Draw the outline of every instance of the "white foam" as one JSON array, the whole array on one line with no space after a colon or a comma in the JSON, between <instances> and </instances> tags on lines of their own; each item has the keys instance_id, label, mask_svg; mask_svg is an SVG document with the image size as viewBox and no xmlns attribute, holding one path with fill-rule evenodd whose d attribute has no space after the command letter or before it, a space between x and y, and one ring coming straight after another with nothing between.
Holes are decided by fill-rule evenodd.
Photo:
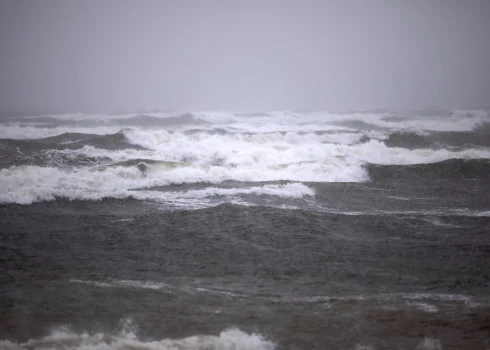
<instances>
[{"instance_id":1,"label":"white foam","mask_svg":"<svg viewBox=\"0 0 490 350\"><path fill-rule=\"evenodd\" d=\"M446 208L438 209L416 210L383 210L361 211L353 211L337 210L329 208L324 208L317 206L313 210L331 214L335 214L355 216L370 215L413 215L430 217L433 216L456 216L479 217L485 217L490 216L490 211L482 211L474 210L463 208Z\"/></svg>"},{"instance_id":2,"label":"white foam","mask_svg":"<svg viewBox=\"0 0 490 350\"><path fill-rule=\"evenodd\" d=\"M490 150L472 149L456 152L441 150L390 148L378 140L357 144L343 144L321 143L324 135L288 133L258 134L249 135L237 134L214 135L201 133L197 134L169 133L163 130L155 131L128 129L124 133L131 142L146 147L150 150L135 150L129 149L113 151L86 146L77 150L46 151L69 158L80 156L108 159L118 162L136 159L149 159L142 167L120 165L92 169L80 168L70 171L58 168L45 168L30 166L13 167L0 170L0 202L27 204L38 201L51 200L57 197L94 200L106 197L157 199L163 197L156 192L139 192L129 190L186 183L219 183L228 180L246 182L287 181L314 182L361 182L370 180L363 165L367 163L404 165L437 162L453 158L490 158ZM177 199L200 198L214 196L230 196L240 194L272 195L293 198L312 195L311 190L300 184L289 184L276 187L268 185L255 188L226 190L214 188L171 197Z\"/></svg>"},{"instance_id":3,"label":"white foam","mask_svg":"<svg viewBox=\"0 0 490 350\"><path fill-rule=\"evenodd\" d=\"M441 220L440 218L436 217L435 218L431 218L425 219L428 223L429 222L435 226L444 227L461 227L461 226L453 224L446 223ZM480 215L486 213L484 212L477 212L475 216L490 216L490 212L489 211L488 215Z\"/></svg>"},{"instance_id":4,"label":"white foam","mask_svg":"<svg viewBox=\"0 0 490 350\"><path fill-rule=\"evenodd\" d=\"M334 113L324 112L298 113L283 111L273 111L246 115L232 112L191 112L195 118L205 121L206 125L178 125L168 126L169 129L183 130L200 128L206 130L216 127L232 133L249 133L302 132L311 133L321 131L357 130L352 121L359 121L365 124L360 128L368 131L371 124L372 129L381 128L381 130L374 131L382 138L389 132L398 131L409 131L423 133L427 131L470 131L483 124L490 122L488 112L476 110L457 110L436 116L413 115L395 118L389 113ZM2 124L0 128L0 138L28 139L54 136L67 132L110 134L118 131L118 125L110 126L111 119L127 119L135 116L135 114L103 115L73 113L75 114L46 115L43 117L50 117L62 120L82 121L87 120L100 125L91 128L81 125L65 126L54 128L42 128L34 127L34 122L29 120L35 117L18 120L14 123ZM178 113L165 113L145 113L145 115L164 119L178 116Z\"/></svg>"},{"instance_id":5,"label":"white foam","mask_svg":"<svg viewBox=\"0 0 490 350\"><path fill-rule=\"evenodd\" d=\"M391 131L411 131L421 133L428 131L454 131L458 132L471 131L485 123L490 123L490 118L487 112L480 110L457 110L447 113L442 113L436 116L427 116L422 112L417 115L404 116L404 113L400 113L400 117L392 117L392 113L361 113L339 114L331 114L324 112L316 112L307 114L313 124L314 121L321 122L342 123L353 120L363 122L369 125L388 129Z\"/></svg>"},{"instance_id":6,"label":"white foam","mask_svg":"<svg viewBox=\"0 0 490 350\"><path fill-rule=\"evenodd\" d=\"M475 213L474 217L475 216L488 217L490 217L490 211L482 211Z\"/></svg>"},{"instance_id":7,"label":"white foam","mask_svg":"<svg viewBox=\"0 0 490 350\"><path fill-rule=\"evenodd\" d=\"M472 297L464 295L456 294L447 294L425 293L400 293L396 294L390 294L396 297L400 297L404 299L411 300L433 300L449 302L462 302L468 305L473 305Z\"/></svg>"},{"instance_id":8,"label":"white foam","mask_svg":"<svg viewBox=\"0 0 490 350\"><path fill-rule=\"evenodd\" d=\"M282 185L269 185L240 188L224 188L210 187L200 190L191 190L183 192L165 192L165 197L167 198L171 197L182 198L201 198L218 196L222 196L249 195L247 194L260 195L275 196L289 198L301 198L307 196L314 196L315 194L314 190L301 183L289 183ZM153 191L138 191L143 197L150 196Z\"/></svg>"},{"instance_id":9,"label":"white foam","mask_svg":"<svg viewBox=\"0 0 490 350\"><path fill-rule=\"evenodd\" d=\"M433 150L429 149L422 149L410 150L403 148L392 148L388 147L382 142L375 140L356 146L349 146L354 148L353 152L358 161L384 165L401 165L424 164L439 162L450 159L471 159L490 158L490 150L482 149L469 149L456 152L444 149Z\"/></svg>"},{"instance_id":10,"label":"white foam","mask_svg":"<svg viewBox=\"0 0 490 350\"><path fill-rule=\"evenodd\" d=\"M180 294L183 292L190 294L194 294L197 292L201 293L223 295L227 297L237 297L242 298L247 296L247 295L224 289L215 287L210 287L206 288L198 286L191 286L192 283L179 283L151 281L133 280L109 280L105 281L83 280L73 279L69 282L89 285L100 288L126 288L147 289L157 291L162 291L168 293L176 293Z\"/></svg>"},{"instance_id":11,"label":"white foam","mask_svg":"<svg viewBox=\"0 0 490 350\"><path fill-rule=\"evenodd\" d=\"M431 304L419 302L412 302L414 303L409 303L414 306L418 309L424 312L431 313L436 313L439 311L437 307Z\"/></svg>"},{"instance_id":12,"label":"white foam","mask_svg":"<svg viewBox=\"0 0 490 350\"><path fill-rule=\"evenodd\" d=\"M416 346L415 350L443 350L440 340L435 338L426 337Z\"/></svg>"},{"instance_id":13,"label":"white foam","mask_svg":"<svg viewBox=\"0 0 490 350\"><path fill-rule=\"evenodd\" d=\"M195 182L201 180L209 180L220 181L220 173L213 175L214 169L208 169L192 167L169 168L164 165L150 165L147 171L143 172L137 167L129 167L121 166L109 167L99 171L91 171L87 169L83 169L70 172L54 168L31 166L12 167L0 170L0 203L8 203L29 204L40 201L53 200L57 197L66 198L72 200L98 200L104 198L136 198L142 200L155 200L163 203L186 204L197 206L205 206L210 203L205 198L217 196L231 196L252 194L296 198L314 195L314 191L304 184L294 183L228 189L213 187L202 190L195 190L183 192L135 191L131 189L167 185L175 183Z\"/></svg>"},{"instance_id":14,"label":"white foam","mask_svg":"<svg viewBox=\"0 0 490 350\"><path fill-rule=\"evenodd\" d=\"M375 124L395 130L409 130L417 132L424 131L439 131L448 132L453 131L458 132L471 131L486 122L490 122L487 113L483 111L460 111L442 116L429 116L431 117L424 116L407 119L401 119L397 121L378 120Z\"/></svg>"},{"instance_id":15,"label":"white foam","mask_svg":"<svg viewBox=\"0 0 490 350\"><path fill-rule=\"evenodd\" d=\"M375 350L375 348L371 345L365 345L357 344L354 348L354 350Z\"/></svg>"},{"instance_id":16,"label":"white foam","mask_svg":"<svg viewBox=\"0 0 490 350\"><path fill-rule=\"evenodd\" d=\"M246 117L228 113L207 113L196 114L197 118L206 119L216 124L223 123L229 126L244 123L254 131L277 130L269 133L191 133L175 130L129 128L122 131L128 142L148 148L144 150L123 149L114 151L87 146L77 150L55 150L43 151L52 157L58 155L65 159L87 156L104 160L111 159L114 163L137 159L150 160L140 167L125 165L93 168L62 169L26 166L0 170L0 202L25 204L62 197L70 199L96 200L107 197L148 199L171 202L175 204L212 205L206 198L224 196L263 195L296 198L314 195L311 189L301 184L271 185L233 189L213 187L205 190L163 194L156 191L132 191L173 184L210 183L217 184L224 181L257 182L291 181L300 182L364 182L369 180L364 164L401 165L432 163L457 158L465 159L490 158L490 149L469 149L461 151L421 149L389 148L380 140L372 139L368 142L359 142L364 135L374 136L377 132L302 133L297 131L277 132L281 128L288 130L314 125L324 127L325 123L338 121L342 118L363 118L369 122L390 123L403 123L383 121L381 114L355 114L349 115L317 114L306 115L304 119L289 112L272 112L263 115ZM40 128L0 125L0 135L11 137L44 137L66 132L113 133L112 127L86 128ZM486 118L486 114L466 111L464 115L454 114L452 122L457 123L460 118L477 121Z\"/></svg>"},{"instance_id":17,"label":"white foam","mask_svg":"<svg viewBox=\"0 0 490 350\"><path fill-rule=\"evenodd\" d=\"M423 311L437 311L433 305L427 303L427 301L436 302L450 302L463 303L470 307L475 307L479 305L473 301L473 297L469 296L457 294L417 293L383 293L379 294L346 295L332 296L313 296L289 298L282 298L278 301L308 303L328 302L340 300L348 301L351 300L361 301L366 300L394 301L403 300L409 304L426 309Z\"/></svg>"},{"instance_id":18,"label":"white foam","mask_svg":"<svg viewBox=\"0 0 490 350\"><path fill-rule=\"evenodd\" d=\"M73 279L69 281L75 283L87 284L102 288L119 287L128 287L142 289L160 290L165 289L169 286L164 283L152 281L125 280L98 281L82 280Z\"/></svg>"},{"instance_id":19,"label":"white foam","mask_svg":"<svg viewBox=\"0 0 490 350\"><path fill-rule=\"evenodd\" d=\"M210 335L195 335L180 339L173 339L149 340L139 339L134 328L130 322L127 322L118 334L100 333L95 333L91 334L86 332L78 333L66 328L60 328L52 332L47 336L37 339L31 339L24 343L19 343L6 340L0 340L0 348L7 350L25 350L29 349L44 350L83 350L113 350L134 349L157 350L207 350L211 349L220 350L272 350L276 348L275 344L265 339L262 335L254 333L250 334L244 332L236 328L232 328L222 331L218 336Z\"/></svg>"},{"instance_id":20,"label":"white foam","mask_svg":"<svg viewBox=\"0 0 490 350\"><path fill-rule=\"evenodd\" d=\"M332 144L331 135L302 134L292 133L211 135L202 133L189 135L181 133L169 133L163 130L145 130L129 129L124 132L126 137L131 143L145 147L177 161L185 159L210 163L219 161L231 165L245 165L264 164L270 166L278 166L286 164L313 162L326 165L332 165L339 164L339 160L343 160L342 166L357 165L366 163L407 165L411 164L432 163L454 158L474 159L479 158L490 158L490 150L480 149L470 149L457 152L443 149L436 150L428 149L418 149L414 150L387 147L382 141L374 140L359 144L351 144L353 140L351 135L336 136L340 139L347 138L340 144ZM316 180L303 179L308 182Z\"/></svg>"}]
</instances>

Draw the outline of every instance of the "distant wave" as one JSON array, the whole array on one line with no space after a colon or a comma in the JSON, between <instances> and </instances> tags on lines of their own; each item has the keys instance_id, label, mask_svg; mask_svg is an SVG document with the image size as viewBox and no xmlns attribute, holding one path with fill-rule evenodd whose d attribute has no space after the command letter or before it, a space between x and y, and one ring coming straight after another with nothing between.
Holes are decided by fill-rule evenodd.
<instances>
[{"instance_id":1,"label":"distant wave","mask_svg":"<svg viewBox=\"0 0 490 350\"><path fill-rule=\"evenodd\" d=\"M426 164L415 164L406 166L394 165L380 165L370 164L366 165L371 181L377 182L390 180L417 179L424 181L451 180L460 179L481 179L490 180L490 159L449 159L441 162Z\"/></svg>"},{"instance_id":2,"label":"distant wave","mask_svg":"<svg viewBox=\"0 0 490 350\"><path fill-rule=\"evenodd\" d=\"M441 149L446 148L463 150L464 149L482 147L486 147L490 148L490 133L471 132L433 132L429 134L423 135L411 132L397 132L389 135L389 137L384 141L387 146L392 147L397 147L411 149L421 149L425 148L432 149Z\"/></svg>"},{"instance_id":3,"label":"distant wave","mask_svg":"<svg viewBox=\"0 0 490 350\"><path fill-rule=\"evenodd\" d=\"M472 131L489 124L490 120L487 112L475 110L467 111L451 111L435 115L428 113L426 114L402 113L385 111L381 113L370 112L342 113L315 112L303 113L281 112L243 113L221 112L197 112L172 115L167 113L163 114L126 115L98 116L77 114L73 115L60 115L38 116L10 119L0 124L0 138L38 138L54 136L64 133L82 133L111 134L128 127L137 128L155 128L169 130L185 130L196 129L207 130L215 128L233 132L267 133L274 132L315 132L329 130L338 130L377 131L387 133L402 131L422 132L427 131L457 132Z\"/></svg>"}]
</instances>

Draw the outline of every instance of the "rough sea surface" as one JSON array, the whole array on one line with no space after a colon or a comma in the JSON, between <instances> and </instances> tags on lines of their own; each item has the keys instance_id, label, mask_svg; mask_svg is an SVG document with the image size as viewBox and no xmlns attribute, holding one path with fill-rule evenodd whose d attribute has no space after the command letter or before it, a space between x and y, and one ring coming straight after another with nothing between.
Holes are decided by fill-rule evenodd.
<instances>
[{"instance_id":1,"label":"rough sea surface","mask_svg":"<svg viewBox=\"0 0 490 350\"><path fill-rule=\"evenodd\" d=\"M142 115L48 115L6 118L0 122L0 349L16 350L33 349L178 349L223 350L298 349L406 350L490 349L490 118L487 111L425 111L414 112L376 111L337 114L276 112L260 113L157 113Z\"/></svg>"}]
</instances>

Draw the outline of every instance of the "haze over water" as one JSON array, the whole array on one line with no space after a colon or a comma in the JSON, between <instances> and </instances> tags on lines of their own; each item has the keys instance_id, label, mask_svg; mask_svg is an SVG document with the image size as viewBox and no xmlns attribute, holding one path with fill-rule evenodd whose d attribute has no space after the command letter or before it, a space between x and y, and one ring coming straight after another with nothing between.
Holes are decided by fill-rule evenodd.
<instances>
[{"instance_id":1,"label":"haze over water","mask_svg":"<svg viewBox=\"0 0 490 350\"><path fill-rule=\"evenodd\" d=\"M149 1L4 1L0 7L0 350L53 349L235 349L405 349L490 349L490 107L490 40L490 4L485 1Z\"/></svg>"},{"instance_id":2,"label":"haze over water","mask_svg":"<svg viewBox=\"0 0 490 350\"><path fill-rule=\"evenodd\" d=\"M52 112L133 112L137 109L262 111L269 110L345 110L378 108L415 109L434 107L450 109L482 108L489 105L490 89L490 44L487 37L490 30L490 4L484 0L457 1L453 0L409 1L393 0L388 4L382 0L314 1L220 1L216 0L196 1L85 1L74 3L60 0L32 1L5 0L1 2L0 21L0 109Z\"/></svg>"}]
</instances>

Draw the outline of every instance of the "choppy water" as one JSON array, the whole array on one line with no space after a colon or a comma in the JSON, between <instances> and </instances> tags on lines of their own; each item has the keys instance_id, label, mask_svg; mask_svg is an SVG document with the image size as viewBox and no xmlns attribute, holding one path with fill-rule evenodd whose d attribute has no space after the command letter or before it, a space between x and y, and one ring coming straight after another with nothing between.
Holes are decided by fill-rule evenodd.
<instances>
[{"instance_id":1,"label":"choppy water","mask_svg":"<svg viewBox=\"0 0 490 350\"><path fill-rule=\"evenodd\" d=\"M0 126L0 348L11 349L484 349L490 348L490 121L486 111L440 111L433 113L374 112L345 114L276 112L247 114L212 113L99 116L81 114L25 117L2 120Z\"/></svg>"}]
</instances>

